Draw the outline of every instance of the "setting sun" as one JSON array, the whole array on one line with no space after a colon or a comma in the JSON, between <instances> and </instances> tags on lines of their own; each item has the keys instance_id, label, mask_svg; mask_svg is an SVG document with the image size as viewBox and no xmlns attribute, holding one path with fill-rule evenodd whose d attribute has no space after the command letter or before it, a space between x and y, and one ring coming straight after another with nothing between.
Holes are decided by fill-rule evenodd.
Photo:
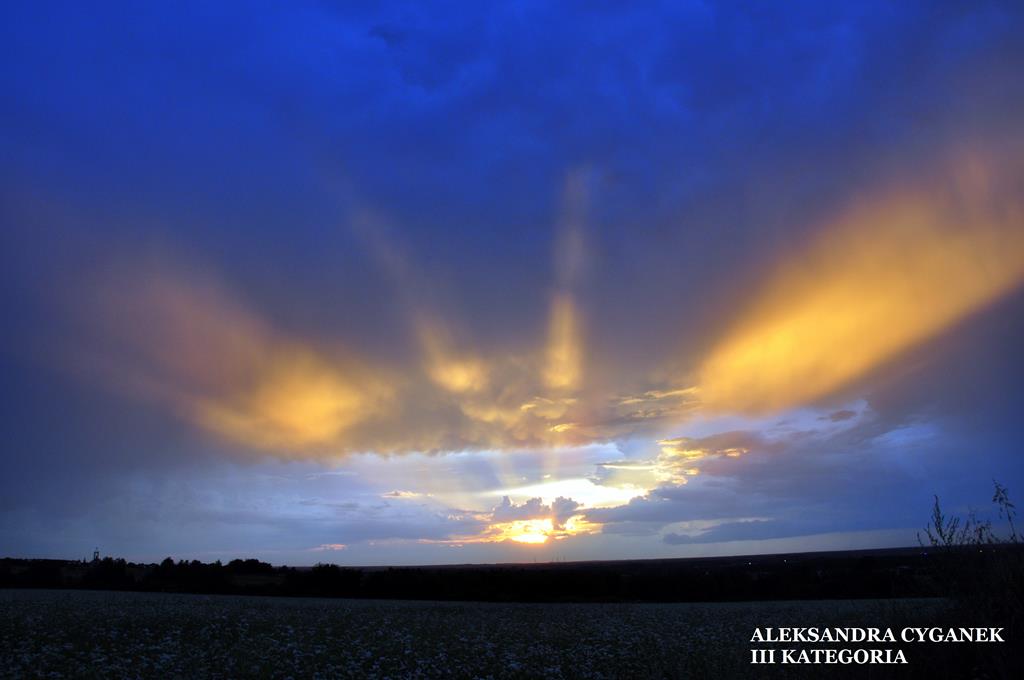
<instances>
[{"instance_id":1,"label":"setting sun","mask_svg":"<svg viewBox=\"0 0 1024 680\"><path fill-rule=\"evenodd\" d=\"M502 539L527 544L542 544L546 542L554 530L552 519L535 519L533 520L524 520L512 522L502 527Z\"/></svg>"}]
</instances>

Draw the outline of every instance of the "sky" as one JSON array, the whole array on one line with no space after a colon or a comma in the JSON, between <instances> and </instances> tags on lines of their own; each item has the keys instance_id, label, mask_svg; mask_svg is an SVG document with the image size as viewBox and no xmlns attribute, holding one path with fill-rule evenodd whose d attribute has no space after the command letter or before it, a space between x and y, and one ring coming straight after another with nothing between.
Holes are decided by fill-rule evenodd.
<instances>
[{"instance_id":1,"label":"sky","mask_svg":"<svg viewBox=\"0 0 1024 680\"><path fill-rule=\"evenodd\" d=\"M0 428L0 555L78 559L99 551L138 561L254 557L278 564L421 564L678 557L915 545L936 494L950 512L989 514L993 479L1020 499L1024 342L1024 6L1013 2L577 3L186 3L5 3L0 22Z\"/></svg>"}]
</instances>

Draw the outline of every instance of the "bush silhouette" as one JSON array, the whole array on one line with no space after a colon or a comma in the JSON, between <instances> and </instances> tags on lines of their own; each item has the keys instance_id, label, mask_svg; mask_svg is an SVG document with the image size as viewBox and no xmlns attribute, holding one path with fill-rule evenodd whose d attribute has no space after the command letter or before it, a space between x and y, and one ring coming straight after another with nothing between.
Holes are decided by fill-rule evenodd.
<instances>
[{"instance_id":1,"label":"bush silhouette","mask_svg":"<svg viewBox=\"0 0 1024 680\"><path fill-rule=\"evenodd\" d=\"M992 501L997 509L999 518L1007 524L1007 533L1000 535L994 531L990 520L979 520L972 510L963 517L949 516L942 510L939 499L935 497L930 520L924 531L927 545L919 532L918 542L937 549L939 591L950 597L953 603L949 624L957 626L1005 627L1005 639L1018 640L1022 631L1022 613L1024 609L1024 548L1015 526L1016 511L1005 486L993 480L994 490ZM997 677L1024 677L1021 659L1003 645L976 655L977 669L983 668Z\"/></svg>"}]
</instances>

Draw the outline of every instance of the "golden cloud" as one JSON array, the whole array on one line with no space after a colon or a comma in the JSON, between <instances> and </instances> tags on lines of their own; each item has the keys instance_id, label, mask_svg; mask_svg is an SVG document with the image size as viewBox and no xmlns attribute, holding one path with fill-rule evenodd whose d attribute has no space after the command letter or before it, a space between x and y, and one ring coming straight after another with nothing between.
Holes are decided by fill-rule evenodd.
<instances>
[{"instance_id":1,"label":"golden cloud","mask_svg":"<svg viewBox=\"0 0 1024 680\"><path fill-rule=\"evenodd\" d=\"M574 275L561 277L547 309L546 331L530 346L490 353L458 340L457 324L446 323L425 303L409 306L414 356L386 361L355 353L337 339L309 339L278 329L224 286L182 262L110 271L89 316L92 351L87 359L119 385L166 403L192 424L237 444L286 456L337 456L355 452L391 453L577 446L628 436L665 437L664 426L684 422L698 412L763 413L811 403L837 392L906 350L941 333L1024 281L1024 225L1019 197L1000 198L983 166L966 180L895 191L857 204L826 226L810 245L783 261L695 370L696 380L652 383L616 367L638 391L625 396L608 388L588 364L578 292L581 249L578 224L565 232L574 236L559 248ZM692 474L691 462L703 456L684 440L660 439L661 455L650 470L620 468L613 474L679 481Z\"/></svg>"},{"instance_id":2,"label":"golden cloud","mask_svg":"<svg viewBox=\"0 0 1024 680\"><path fill-rule=\"evenodd\" d=\"M854 205L803 251L788 259L758 291L748 309L698 368L699 397L704 407L719 411L765 413L814 402L837 391L911 347L932 338L1012 290L1024 280L1024 218L1018 198L999 200L990 183L988 167L974 163L955 180L890 194Z\"/></svg>"},{"instance_id":3,"label":"golden cloud","mask_svg":"<svg viewBox=\"0 0 1024 680\"><path fill-rule=\"evenodd\" d=\"M586 422L592 410L570 391L581 371L574 311L569 301L555 302L553 346L492 358L459 349L448 326L421 313L413 325L420 348L420 366L386 365L345 348L339 341L313 341L276 329L215 279L177 261L164 261L144 267L111 268L102 278L86 317L88 353L83 363L102 367L104 379L134 393L167 404L179 415L200 428L239 445L290 457L332 457L365 450L379 453L571 445L593 441L593 433L576 427L577 421ZM548 386L550 376L556 375L557 390Z\"/></svg>"},{"instance_id":4,"label":"golden cloud","mask_svg":"<svg viewBox=\"0 0 1024 680\"><path fill-rule=\"evenodd\" d=\"M666 484L677 485L687 484L689 478L701 474L701 464L709 460L740 457L749 453L752 447L761 443L757 438L746 432L729 431L701 438L680 437L657 440L658 452L656 457L646 460L622 460L603 463L598 466L597 477L603 487L631 487L649 490Z\"/></svg>"},{"instance_id":5,"label":"golden cloud","mask_svg":"<svg viewBox=\"0 0 1024 680\"><path fill-rule=\"evenodd\" d=\"M582 345L579 316L572 297L563 293L554 296L551 307L549 333L544 374L544 382L547 387L556 390L571 390L578 387L582 376Z\"/></svg>"},{"instance_id":6,"label":"golden cloud","mask_svg":"<svg viewBox=\"0 0 1024 680\"><path fill-rule=\"evenodd\" d=\"M459 393L478 391L486 386L488 380L489 368L480 357L455 352L452 348L452 342L447 331L437 322L421 320L418 326L418 333L421 344L424 349L426 371L435 384L450 392Z\"/></svg>"},{"instance_id":7,"label":"golden cloud","mask_svg":"<svg viewBox=\"0 0 1024 680\"><path fill-rule=\"evenodd\" d=\"M228 390L227 394L197 398L192 406L197 421L207 429L240 442L268 449L312 446L330 444L338 441L350 427L370 416L380 405L387 392L383 385L369 380L355 381L306 348L285 349L277 348L266 365L254 371L253 385Z\"/></svg>"},{"instance_id":8,"label":"golden cloud","mask_svg":"<svg viewBox=\"0 0 1024 680\"><path fill-rule=\"evenodd\" d=\"M162 268L122 271L102 284L94 311L101 331L88 358L104 367L107 376L122 387L169 403L178 413L207 430L235 442L256 448L287 451L333 445L352 428L380 411L392 396L392 389L379 370L336 348L329 351L278 333L226 293L221 286L193 274L189 281Z\"/></svg>"}]
</instances>

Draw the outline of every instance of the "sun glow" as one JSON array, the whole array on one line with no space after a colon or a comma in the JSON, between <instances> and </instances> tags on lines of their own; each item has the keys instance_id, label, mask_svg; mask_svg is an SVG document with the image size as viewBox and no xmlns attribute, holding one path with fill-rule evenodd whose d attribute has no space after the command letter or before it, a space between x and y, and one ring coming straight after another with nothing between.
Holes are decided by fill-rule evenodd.
<instances>
[{"instance_id":1,"label":"sun glow","mask_svg":"<svg viewBox=\"0 0 1024 680\"><path fill-rule=\"evenodd\" d=\"M574 515L566 520L564 525L558 526L552 518L538 518L491 524L484 535L473 541L460 541L464 542L484 542L491 543L509 541L530 545L544 544L550 540L558 540L577 535L599 533L601 525L586 521L582 515Z\"/></svg>"},{"instance_id":2,"label":"sun glow","mask_svg":"<svg viewBox=\"0 0 1024 680\"><path fill-rule=\"evenodd\" d=\"M500 532L498 540L509 540L526 544L542 544L546 542L554 530L552 519L533 519L516 521L503 525L496 525Z\"/></svg>"},{"instance_id":3,"label":"sun glow","mask_svg":"<svg viewBox=\"0 0 1024 680\"><path fill-rule=\"evenodd\" d=\"M586 507L608 507L624 504L636 497L646 494L647 489L631 484L613 485L597 484L586 478L572 478L524 486L488 491L485 495L496 496L509 496L515 499L541 498L543 502L549 503L559 497L571 498Z\"/></svg>"}]
</instances>

